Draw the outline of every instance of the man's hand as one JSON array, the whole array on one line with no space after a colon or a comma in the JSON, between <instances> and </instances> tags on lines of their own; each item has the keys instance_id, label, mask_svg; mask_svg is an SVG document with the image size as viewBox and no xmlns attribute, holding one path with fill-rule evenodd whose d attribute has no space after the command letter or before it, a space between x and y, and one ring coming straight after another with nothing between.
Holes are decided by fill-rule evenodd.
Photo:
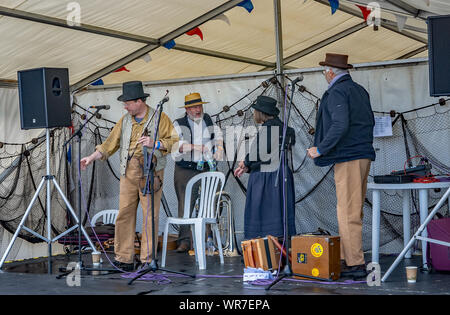
<instances>
[{"instance_id":1,"label":"man's hand","mask_svg":"<svg viewBox=\"0 0 450 315\"><path fill-rule=\"evenodd\" d=\"M319 157L320 155L317 150L317 147L312 147L308 149L307 148L307 153L309 157L314 158L312 159Z\"/></svg>"},{"instance_id":2,"label":"man's hand","mask_svg":"<svg viewBox=\"0 0 450 315\"><path fill-rule=\"evenodd\" d=\"M92 162L92 160L89 156L87 157L86 157L82 159L81 158L80 164L81 170L86 170L87 166Z\"/></svg>"},{"instance_id":3,"label":"man's hand","mask_svg":"<svg viewBox=\"0 0 450 315\"><path fill-rule=\"evenodd\" d=\"M82 159L81 158L80 164L81 170L85 170L87 167L89 165L94 161L102 158L102 154L98 151L95 151L94 153L89 156Z\"/></svg>"},{"instance_id":4,"label":"man's hand","mask_svg":"<svg viewBox=\"0 0 450 315\"><path fill-rule=\"evenodd\" d=\"M153 148L153 146L154 142L152 138L148 136L144 136L140 138L139 137L138 144L142 144L142 145L147 147L149 148Z\"/></svg>"},{"instance_id":5,"label":"man's hand","mask_svg":"<svg viewBox=\"0 0 450 315\"><path fill-rule=\"evenodd\" d=\"M182 153L187 153L192 151L205 152L206 152L207 149L205 145L198 145L185 143L180 146L179 152Z\"/></svg>"}]
</instances>

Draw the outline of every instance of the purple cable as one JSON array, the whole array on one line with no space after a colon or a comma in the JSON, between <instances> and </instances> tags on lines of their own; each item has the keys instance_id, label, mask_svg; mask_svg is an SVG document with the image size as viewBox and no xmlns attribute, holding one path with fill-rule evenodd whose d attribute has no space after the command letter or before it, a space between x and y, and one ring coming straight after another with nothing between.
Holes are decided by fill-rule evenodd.
<instances>
[{"instance_id":1,"label":"purple cable","mask_svg":"<svg viewBox=\"0 0 450 315\"><path fill-rule=\"evenodd\" d=\"M139 278L144 281L156 281L160 284L167 284L172 282L168 277L179 278L189 278L189 276L180 274L174 274L154 275L146 274ZM300 283L322 284L327 285L344 285L363 284L367 281L361 281L347 280L338 282L334 282L318 281L310 280L292 279L286 278L282 281L288 281ZM196 275L196 278L242 278L242 275L228 275L230 276L222 275ZM261 279L249 282L251 285L264 286L269 285L274 281L272 280ZM133 278L139 274L139 272L135 272L133 273L126 273L122 275L122 278Z\"/></svg>"},{"instance_id":2,"label":"purple cable","mask_svg":"<svg viewBox=\"0 0 450 315\"><path fill-rule=\"evenodd\" d=\"M303 283L319 284L332 285L345 285L360 284L364 284L367 282L365 281L361 281L347 280L340 282L331 282L321 281L307 280L295 279L285 278L281 280L283 281L287 281ZM257 280L250 282L251 285L264 286L269 285L274 281L272 280L268 280L262 279L261 280Z\"/></svg>"}]
</instances>

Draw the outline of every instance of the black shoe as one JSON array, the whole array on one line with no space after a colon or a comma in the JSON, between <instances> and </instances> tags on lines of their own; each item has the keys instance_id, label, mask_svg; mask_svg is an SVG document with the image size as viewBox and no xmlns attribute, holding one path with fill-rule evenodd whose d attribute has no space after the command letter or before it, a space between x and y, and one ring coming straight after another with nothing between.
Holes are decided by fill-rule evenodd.
<instances>
[{"instance_id":1,"label":"black shoe","mask_svg":"<svg viewBox=\"0 0 450 315\"><path fill-rule=\"evenodd\" d=\"M146 262L142 263L141 263L136 270L138 273L143 271L149 268L150 268L150 263Z\"/></svg>"},{"instance_id":2,"label":"black shoe","mask_svg":"<svg viewBox=\"0 0 450 315\"><path fill-rule=\"evenodd\" d=\"M118 261L114 260L113 265L114 263L114 266L124 271L133 271L134 269L134 263L125 263Z\"/></svg>"},{"instance_id":3,"label":"black shoe","mask_svg":"<svg viewBox=\"0 0 450 315\"><path fill-rule=\"evenodd\" d=\"M361 264L363 265L349 266L345 266L347 267L342 270L341 271L341 277L363 278L366 277L367 277L367 273L365 264Z\"/></svg>"},{"instance_id":4,"label":"black shoe","mask_svg":"<svg viewBox=\"0 0 450 315\"><path fill-rule=\"evenodd\" d=\"M189 251L190 247L189 243L182 243L177 247L176 251L179 253L185 253Z\"/></svg>"}]
</instances>

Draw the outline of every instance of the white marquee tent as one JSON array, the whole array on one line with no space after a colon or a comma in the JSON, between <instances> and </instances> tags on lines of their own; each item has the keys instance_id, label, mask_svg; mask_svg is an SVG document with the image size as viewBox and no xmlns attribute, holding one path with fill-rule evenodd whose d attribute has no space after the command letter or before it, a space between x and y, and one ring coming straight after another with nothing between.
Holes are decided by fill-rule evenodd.
<instances>
[{"instance_id":1,"label":"white marquee tent","mask_svg":"<svg viewBox=\"0 0 450 315\"><path fill-rule=\"evenodd\" d=\"M275 73L295 76L298 72L305 73L305 85L318 96L327 88L317 66L327 52L344 53L350 56L349 62L356 65L355 78L369 90L374 110L384 111L416 108L437 101L428 96L427 39L426 16L450 14L450 3L443 0L380 0L375 3L382 9L378 29L368 25L356 4L365 6L374 2L367 0L341 0L337 11L333 15L328 0L253 0L251 12L238 5L242 0L233 1L207 0L188 1L178 0L77 1L43 0L7 0L0 3L0 142L25 142L42 133L42 130L20 130L17 88L17 70L43 67L69 68L71 89L77 102L84 105L112 104L118 108L104 115L116 121L123 113L116 99L123 81L143 80L155 103L170 85L172 106L168 106L168 116L175 120L182 112L176 105L182 103L184 95L196 90L207 96L213 105L208 109L214 113L237 99ZM31 246L23 244L23 252L16 251L15 258L39 256ZM78 8L81 25L72 25L67 21ZM200 28L203 38L185 34L196 27ZM10 238L5 231L5 237L0 237L1 253ZM86 87L101 78L104 85ZM168 49L162 45L175 40L175 47ZM124 66L127 70L114 72Z\"/></svg>"}]
</instances>

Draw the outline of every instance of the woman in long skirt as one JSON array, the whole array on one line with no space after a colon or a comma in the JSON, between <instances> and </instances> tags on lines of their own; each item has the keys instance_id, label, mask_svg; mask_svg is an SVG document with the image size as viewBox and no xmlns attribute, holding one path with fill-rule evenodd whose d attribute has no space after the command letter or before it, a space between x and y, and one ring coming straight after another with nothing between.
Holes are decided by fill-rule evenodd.
<instances>
[{"instance_id":1,"label":"woman in long skirt","mask_svg":"<svg viewBox=\"0 0 450 315\"><path fill-rule=\"evenodd\" d=\"M235 177L239 177L244 173L250 173L248 184L244 221L245 240L269 235L280 237L285 237L285 220L287 220L288 236L296 234L295 223L295 191L292 170L284 163L280 163L280 158L284 158L281 154L281 149L283 134L283 122L278 118L279 110L276 106L277 100L267 96L259 96L253 105L255 122L262 125L253 144L250 149L250 153L246 155L245 160L240 162L238 167L234 172ZM295 144L295 134L293 129L288 127L286 131L285 147L289 148ZM286 186L282 185L285 177L287 179Z\"/></svg>"}]
</instances>

